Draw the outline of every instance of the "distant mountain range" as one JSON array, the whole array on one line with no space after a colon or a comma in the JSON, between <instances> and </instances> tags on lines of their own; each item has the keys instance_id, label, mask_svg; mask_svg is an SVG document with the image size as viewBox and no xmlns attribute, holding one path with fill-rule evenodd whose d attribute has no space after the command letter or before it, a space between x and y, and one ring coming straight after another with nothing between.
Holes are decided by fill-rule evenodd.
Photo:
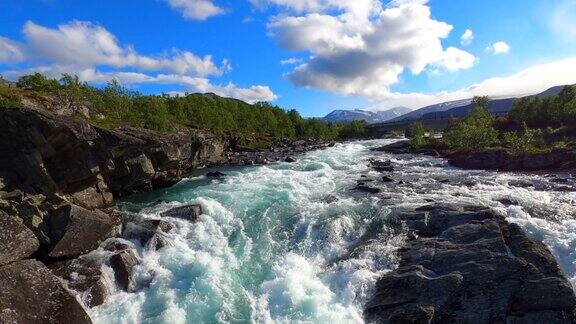
<instances>
[{"instance_id":1,"label":"distant mountain range","mask_svg":"<svg viewBox=\"0 0 576 324\"><path fill-rule=\"evenodd\" d=\"M390 120L392 122L399 122L404 121L408 122L420 119L440 119L454 117L459 118L464 117L474 109L474 106L471 99L464 99L466 100L451 101L429 106L413 111L409 113ZM508 113L512 108L515 100L519 98L506 98L502 99L494 99L489 102L488 110L493 113L499 115ZM542 98L557 95L561 92L564 86L555 86L541 93L533 95Z\"/></svg>"},{"instance_id":2,"label":"distant mountain range","mask_svg":"<svg viewBox=\"0 0 576 324\"><path fill-rule=\"evenodd\" d=\"M357 110L336 110L325 116L322 120L326 122L338 123L356 121L361 120L365 121L370 124L375 123L382 123L403 115L411 111L411 109L403 107L398 107L387 110L374 112L355 109Z\"/></svg>"}]
</instances>

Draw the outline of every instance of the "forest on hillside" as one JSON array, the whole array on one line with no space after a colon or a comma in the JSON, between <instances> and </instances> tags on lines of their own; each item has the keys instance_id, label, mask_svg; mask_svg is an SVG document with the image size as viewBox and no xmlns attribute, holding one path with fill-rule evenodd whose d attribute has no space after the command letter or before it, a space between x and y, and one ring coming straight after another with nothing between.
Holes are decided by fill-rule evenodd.
<instances>
[{"instance_id":1,"label":"forest on hillside","mask_svg":"<svg viewBox=\"0 0 576 324\"><path fill-rule=\"evenodd\" d=\"M170 132L182 127L212 131L216 134L236 133L250 146L264 146L278 139L306 139L329 140L354 138L361 137L364 133L364 122L343 123L327 123L315 118L303 118L295 109L286 110L267 102L251 104L235 99L220 97L214 94L187 94L179 96L163 95L145 95L125 87L114 80L103 87L95 87L79 80L77 76L65 75L58 80L37 73L21 77L14 87L5 82L0 84L0 108L16 108L23 107L23 97L31 98L41 102L43 98L50 97L77 110L76 115L98 125L109 128L125 125L163 132ZM81 113L81 108L89 110L89 114Z\"/></svg>"}]
</instances>

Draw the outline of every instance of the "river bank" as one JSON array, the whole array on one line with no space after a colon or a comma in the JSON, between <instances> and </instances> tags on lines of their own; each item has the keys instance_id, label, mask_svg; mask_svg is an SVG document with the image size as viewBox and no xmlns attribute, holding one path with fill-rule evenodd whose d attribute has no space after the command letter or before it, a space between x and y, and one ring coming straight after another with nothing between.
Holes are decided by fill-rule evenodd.
<instances>
[{"instance_id":1,"label":"river bank","mask_svg":"<svg viewBox=\"0 0 576 324\"><path fill-rule=\"evenodd\" d=\"M373 149L374 151L385 152L395 154L418 154L445 158L454 166L459 168L471 170L489 170L505 172L544 172L549 171L564 172L576 174L576 151L569 149L556 149L546 153L538 153L523 155L514 155L504 149L491 149L475 152L454 152L447 150L431 147L419 149L414 149L408 140L400 140L400 141Z\"/></svg>"},{"instance_id":2,"label":"river bank","mask_svg":"<svg viewBox=\"0 0 576 324\"><path fill-rule=\"evenodd\" d=\"M75 300L51 273L48 268L61 277L79 274L87 279L70 287L94 295L88 305L94 306L95 300L106 295L99 266L89 262L74 263L82 256L99 248L107 240L123 236L127 220L114 208L116 199L134 194L172 186L183 179L190 171L213 166L266 164L278 161L295 161L296 156L310 150L322 149L334 144L311 141L285 141L274 148L263 150L250 150L237 147L232 139L215 136L207 132L184 132L165 134L127 127L110 130L92 125L80 120L43 111L22 108L0 110L0 179L0 215L2 223L0 270L6 273L1 282L8 288L0 297L1 304L10 312L2 315L2 322L57 322L65 318L77 323L90 322L83 308L75 304ZM127 281L135 261L134 252L112 243L110 259L116 258L115 273L119 274L120 281ZM19 292L20 280L31 283L31 291ZM147 224L149 231L155 232L159 224Z\"/></svg>"},{"instance_id":3,"label":"river bank","mask_svg":"<svg viewBox=\"0 0 576 324\"><path fill-rule=\"evenodd\" d=\"M276 321L314 320L364 322L364 307L369 301L380 277L399 267L398 251L411 241L411 232L386 223L401 214L434 202L491 207L512 222L542 220L552 229L557 223L573 221L575 199L569 191L555 191L553 185L572 186L572 182L560 184L538 176L477 174L446 168L445 160L407 155L396 160L379 160L383 154L369 150L382 145L382 141L329 144L299 142L264 151L230 149L231 144L206 134L163 134L127 128L110 131L68 118L26 109L0 111L0 125L5 131L0 136L1 167L0 212L2 223L0 278L5 289L0 295L3 322L117 322L217 320ZM560 231L537 239L546 243L573 284L576 274L571 259L560 252L554 238L572 234ZM263 163L260 167L225 168L208 174L189 171L207 166L248 165ZM484 187L499 188L486 200ZM368 241L364 240L373 228L379 230ZM556 261L548 257L547 264L553 268ZM31 288L22 292L21 285Z\"/></svg>"}]
</instances>

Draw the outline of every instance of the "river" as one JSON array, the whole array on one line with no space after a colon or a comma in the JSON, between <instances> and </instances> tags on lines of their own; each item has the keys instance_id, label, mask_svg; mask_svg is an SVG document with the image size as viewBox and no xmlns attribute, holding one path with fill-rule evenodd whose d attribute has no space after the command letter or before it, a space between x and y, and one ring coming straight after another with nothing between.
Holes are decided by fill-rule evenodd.
<instances>
[{"instance_id":1,"label":"river","mask_svg":"<svg viewBox=\"0 0 576 324\"><path fill-rule=\"evenodd\" d=\"M380 275L396 267L395 250L402 246L404 235L386 228L380 221L399 211L408 210L435 201L473 204L490 206L507 216L508 220L519 224L534 238L543 242L549 247L572 283L576 287L576 193L550 190L559 185L546 176L459 170L451 167L442 159L420 156L394 156L368 150L391 141L379 140L338 144L334 147L304 154L298 162L222 170L229 176L222 180L211 180L202 175L193 175L171 188L133 197L120 203L120 209L152 218L171 208L190 203L201 203L204 212L197 224L175 219L176 228L168 235L172 244L157 251L146 249L134 242L142 262L137 268L137 279L151 284L138 293L119 292L114 286L112 270L104 266L113 293L106 303L88 311L96 323L270 323L362 323L362 309ZM393 160L397 170L390 174L395 183L376 182L382 193L375 195L352 191L361 174L376 178L382 176L368 167L367 159L374 158ZM346 252L369 230L376 230L381 234L359 253L350 256ZM573 179L563 186L574 186Z\"/></svg>"}]
</instances>

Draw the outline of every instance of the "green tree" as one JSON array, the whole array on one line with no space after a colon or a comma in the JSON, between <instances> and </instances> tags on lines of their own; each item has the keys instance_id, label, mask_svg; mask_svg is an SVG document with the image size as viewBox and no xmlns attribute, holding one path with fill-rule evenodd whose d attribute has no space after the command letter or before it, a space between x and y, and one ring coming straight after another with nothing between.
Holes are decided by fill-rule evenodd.
<instances>
[{"instance_id":1,"label":"green tree","mask_svg":"<svg viewBox=\"0 0 576 324\"><path fill-rule=\"evenodd\" d=\"M411 125L410 132L410 142L413 148L418 149L419 149L425 145L425 130L424 126L423 121L417 121Z\"/></svg>"},{"instance_id":2,"label":"green tree","mask_svg":"<svg viewBox=\"0 0 576 324\"><path fill-rule=\"evenodd\" d=\"M443 141L447 144L449 148L457 150L481 150L498 144L498 132L494 126L494 118L482 105L482 101L480 104L465 118L450 129L444 134Z\"/></svg>"}]
</instances>

